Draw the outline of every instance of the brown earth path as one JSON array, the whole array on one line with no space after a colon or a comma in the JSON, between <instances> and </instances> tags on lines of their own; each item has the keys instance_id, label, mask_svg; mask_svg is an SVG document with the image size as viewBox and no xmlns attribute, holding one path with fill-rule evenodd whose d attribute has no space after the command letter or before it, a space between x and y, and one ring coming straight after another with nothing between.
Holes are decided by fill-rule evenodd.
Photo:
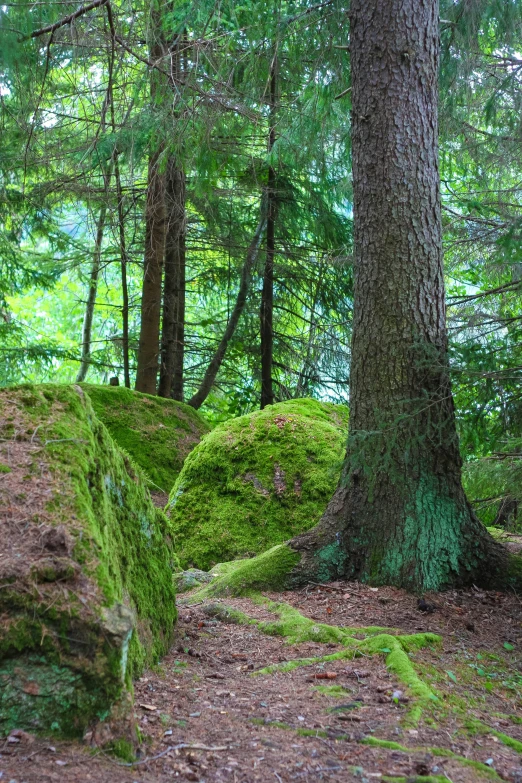
<instances>
[{"instance_id":1,"label":"brown earth path","mask_svg":"<svg viewBox=\"0 0 522 783\"><path fill-rule=\"evenodd\" d=\"M522 603L518 596L472 590L426 596L426 603L435 605L434 612L420 612L414 597L394 588L374 589L355 583L336 583L326 586L312 586L301 592L269 595L274 601L285 601L316 622L355 627L375 625L400 629L401 633L435 632L442 635L442 646L423 649L409 654L418 674L440 696L438 704L424 711L417 725L407 721L413 701L408 690L386 667L386 654L338 660L271 674L254 674L267 665L303 657L320 656L341 650L339 645L306 642L289 646L283 638L264 634L256 626L226 623L210 617L203 602L189 607L181 596L177 643L158 668L145 674L136 685L136 712L143 740L139 762L131 767L102 752L73 743L42 741L20 732L0 743L0 783L144 783L191 780L203 783L286 783L290 781L372 782L377 781L448 781L456 783L502 780L522 783ZM271 612L247 599L222 599L222 605L238 608L254 618L275 620ZM321 689L339 685L345 693L335 696ZM391 747L367 744L376 739L398 744ZM521 743L516 749L505 744L506 735ZM315 678L330 672L330 679Z\"/></svg>"}]
</instances>

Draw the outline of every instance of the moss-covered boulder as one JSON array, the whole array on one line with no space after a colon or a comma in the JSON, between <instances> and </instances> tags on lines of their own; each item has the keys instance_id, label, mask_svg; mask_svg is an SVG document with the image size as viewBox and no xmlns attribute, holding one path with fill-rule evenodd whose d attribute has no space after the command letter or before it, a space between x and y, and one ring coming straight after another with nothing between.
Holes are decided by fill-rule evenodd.
<instances>
[{"instance_id":1,"label":"moss-covered boulder","mask_svg":"<svg viewBox=\"0 0 522 783\"><path fill-rule=\"evenodd\" d=\"M89 399L80 386L40 385L0 389L0 550L0 735L16 727L38 733L79 736L93 728L99 737L111 738L99 728L112 720L128 727L133 678L167 651L172 639L176 614L172 572L173 554L165 515L153 506L140 471L116 445L94 412Z\"/></svg>"},{"instance_id":2,"label":"moss-covered boulder","mask_svg":"<svg viewBox=\"0 0 522 783\"><path fill-rule=\"evenodd\" d=\"M170 492L188 454L211 428L202 416L188 405L173 400L145 394L121 387L81 384L90 398L97 416L103 422L118 445L125 450L159 489L166 493Z\"/></svg>"},{"instance_id":3,"label":"moss-covered boulder","mask_svg":"<svg viewBox=\"0 0 522 783\"><path fill-rule=\"evenodd\" d=\"M348 416L347 407L306 399L280 403L224 423L207 435L188 457L172 491L166 511L171 521L175 537L175 548L183 567L192 566L205 570L216 563L261 552L310 528L318 522L336 487L345 450Z\"/></svg>"}]
</instances>

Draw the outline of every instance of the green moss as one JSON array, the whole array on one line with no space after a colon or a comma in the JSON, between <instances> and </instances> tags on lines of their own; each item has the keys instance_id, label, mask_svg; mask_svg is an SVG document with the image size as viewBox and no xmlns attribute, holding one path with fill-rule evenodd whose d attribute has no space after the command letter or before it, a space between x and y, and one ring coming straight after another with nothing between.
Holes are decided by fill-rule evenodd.
<instances>
[{"instance_id":1,"label":"green moss","mask_svg":"<svg viewBox=\"0 0 522 783\"><path fill-rule=\"evenodd\" d=\"M239 595L256 590L273 589L282 589L285 585L292 570L299 560L301 556L283 543L254 558L225 563L215 567L216 578L211 582L192 594L190 601L195 602L212 596Z\"/></svg>"},{"instance_id":2,"label":"green moss","mask_svg":"<svg viewBox=\"0 0 522 783\"><path fill-rule=\"evenodd\" d=\"M293 607L285 603L277 603L263 597L254 594L251 599L263 605L279 617L277 621L260 623L259 627L266 633L272 635L279 635L285 637L290 645L307 641L315 641L323 643L350 644L352 637L362 634L369 636L374 636L392 630L380 627L352 628L346 628L319 623L306 617Z\"/></svg>"},{"instance_id":3,"label":"green moss","mask_svg":"<svg viewBox=\"0 0 522 783\"><path fill-rule=\"evenodd\" d=\"M424 748L411 748L396 742L384 740L374 737L368 737L360 741L363 744L402 752L410 755L414 753L424 753L428 752L437 757L455 759L460 763L486 775L491 778L499 780L501 779L494 769L483 763L472 760L454 753L448 749L434 747Z\"/></svg>"},{"instance_id":4,"label":"green moss","mask_svg":"<svg viewBox=\"0 0 522 783\"><path fill-rule=\"evenodd\" d=\"M134 762L136 755L133 746L129 741L123 739L119 739L112 743L108 749L115 756L127 762Z\"/></svg>"},{"instance_id":5,"label":"green moss","mask_svg":"<svg viewBox=\"0 0 522 783\"><path fill-rule=\"evenodd\" d=\"M519 753L522 753L522 742L513 738L506 734L490 727L482 722L475 719L468 719L466 722L466 727L473 733L489 734L498 738L505 746L509 747Z\"/></svg>"},{"instance_id":6,"label":"green moss","mask_svg":"<svg viewBox=\"0 0 522 783\"><path fill-rule=\"evenodd\" d=\"M7 465L1 462L0 463L0 474L3 473L9 473L11 472L11 468Z\"/></svg>"},{"instance_id":7,"label":"green moss","mask_svg":"<svg viewBox=\"0 0 522 783\"><path fill-rule=\"evenodd\" d=\"M405 777L401 776L397 777L384 775L381 779L386 783L448 783L448 779L446 776L432 775L425 776L421 775L417 775Z\"/></svg>"},{"instance_id":8,"label":"green moss","mask_svg":"<svg viewBox=\"0 0 522 783\"><path fill-rule=\"evenodd\" d=\"M345 698L350 696L350 693L341 686L339 685L331 685L327 686L323 685L317 685L319 686L314 686L314 690L324 695L334 698Z\"/></svg>"},{"instance_id":9,"label":"green moss","mask_svg":"<svg viewBox=\"0 0 522 783\"><path fill-rule=\"evenodd\" d=\"M383 633L381 628L345 628L314 622L287 604L273 602L259 595L252 595L253 600L263 604L268 610L278 615L279 619L272 622L258 620L221 604L214 605L219 607L213 615L226 618L230 615L234 622L254 625L263 632L272 635L280 635L287 639L290 645L310 641L328 644L333 642L344 647L340 651L322 656L300 658L268 666L255 672L255 675L265 675L277 672L288 672L300 667L313 665L365 655L385 654L387 668L394 673L398 681L407 686L413 699L413 706L408 715L408 723L417 722L425 705L437 702L438 698L433 691L418 675L413 664L408 655L408 651L440 644L440 637L431 633L425 633L410 635L393 635L389 633ZM357 635L366 634L364 639L353 638Z\"/></svg>"},{"instance_id":10,"label":"green moss","mask_svg":"<svg viewBox=\"0 0 522 783\"><path fill-rule=\"evenodd\" d=\"M203 416L188 405L172 400L140 393L123 387L117 387L82 384L90 399L97 417L103 422L118 445L127 452L157 487L168 493L172 488L187 456L200 440L211 429Z\"/></svg>"},{"instance_id":11,"label":"green moss","mask_svg":"<svg viewBox=\"0 0 522 783\"><path fill-rule=\"evenodd\" d=\"M183 567L195 566L206 570L217 562L259 553L308 529L318 522L336 488L345 451L347 424L347 411L345 407L305 399L290 401L269 406L263 410L225 422L207 435L188 457L172 491L167 510L176 534L176 547Z\"/></svg>"},{"instance_id":12,"label":"green moss","mask_svg":"<svg viewBox=\"0 0 522 783\"><path fill-rule=\"evenodd\" d=\"M412 724L418 722L423 709L428 704L435 702L439 699L430 687L421 680L405 650L411 642L412 637L394 636L384 634L364 640L346 639L344 643L349 648L339 652L321 656L296 659L279 664L274 664L257 671L256 675L271 674L277 672L288 672L300 667L326 663L337 660L348 659L365 655L381 653L385 655L387 668L394 673L398 680L408 687L414 699L414 703L408 714L407 723ZM419 634L418 646L431 646L441 640L433 634ZM263 623L257 623L259 629L264 630ZM309 640L316 640L313 633ZM299 641L305 641L304 637Z\"/></svg>"},{"instance_id":13,"label":"green moss","mask_svg":"<svg viewBox=\"0 0 522 783\"><path fill-rule=\"evenodd\" d=\"M8 412L17 422L16 450L12 447L12 471L0 483L0 501L18 502L27 518L22 533L0 521L0 539L9 541L9 557L3 564L0 586L0 734L16 727L42 733L50 731L65 736L80 736L91 723L108 717L115 703L132 704L124 697L132 686L132 678L166 652L171 642L176 614L172 574L172 554L167 519L152 503L144 482L128 456L121 452L95 415L88 398L78 386L41 385L15 387L0 391L0 423ZM30 475L31 489L26 499L17 494L20 476ZM0 438L7 436L0 424Z\"/></svg>"}]
</instances>

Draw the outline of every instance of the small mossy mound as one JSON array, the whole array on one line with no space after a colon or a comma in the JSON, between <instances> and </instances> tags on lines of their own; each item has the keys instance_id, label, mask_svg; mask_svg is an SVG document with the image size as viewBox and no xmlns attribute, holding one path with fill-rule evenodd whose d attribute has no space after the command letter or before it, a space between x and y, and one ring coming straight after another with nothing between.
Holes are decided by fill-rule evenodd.
<instances>
[{"instance_id":1,"label":"small mossy mound","mask_svg":"<svg viewBox=\"0 0 522 783\"><path fill-rule=\"evenodd\" d=\"M118 445L127 452L157 487L166 493L170 492L187 456L211 427L196 410L183 403L134 391L123 387L81 384L90 398L97 417L103 422Z\"/></svg>"},{"instance_id":2,"label":"small mossy mound","mask_svg":"<svg viewBox=\"0 0 522 783\"><path fill-rule=\"evenodd\" d=\"M171 643L176 615L172 570L173 556L166 517L153 505L140 472L114 443L80 386L39 385L0 389L0 460L11 469L0 474L0 538L3 547L0 562L0 735L14 728L69 737L81 736L91 728L105 741L111 739L111 725L118 724L116 737L121 744L127 731L132 735L132 679L167 651Z\"/></svg>"},{"instance_id":3,"label":"small mossy mound","mask_svg":"<svg viewBox=\"0 0 522 783\"><path fill-rule=\"evenodd\" d=\"M348 417L347 407L306 399L300 399L276 404L259 411L227 421L208 434L188 457L172 491L166 511L175 530L175 544L181 565L207 569L218 562L259 553L308 529L318 522L336 488L345 451Z\"/></svg>"}]
</instances>

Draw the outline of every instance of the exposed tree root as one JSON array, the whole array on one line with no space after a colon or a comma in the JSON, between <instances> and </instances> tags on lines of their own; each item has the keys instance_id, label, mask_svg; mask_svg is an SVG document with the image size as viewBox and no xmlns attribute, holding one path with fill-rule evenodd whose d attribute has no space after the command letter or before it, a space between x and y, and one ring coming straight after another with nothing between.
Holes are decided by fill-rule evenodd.
<instances>
[{"instance_id":1,"label":"exposed tree root","mask_svg":"<svg viewBox=\"0 0 522 783\"><path fill-rule=\"evenodd\" d=\"M438 697L428 685L421 680L408 655L409 650L440 644L440 637L431 633L424 633L408 635L394 634L390 630L377 627L363 628L344 628L316 622L304 616L294 608L284 603L275 603L259 595L250 597L256 602L261 604L270 611L278 615L278 619L272 622L257 620L237 610L218 604L207 606L207 613L228 621L254 625L265 634L284 636L290 645L307 641L341 644L345 649L338 652L322 656L296 659L279 664L274 664L257 671L256 675L270 674L279 671L290 671L296 668L343 659L351 659L367 655L385 654L387 668L408 688L412 698L413 705L408 714L406 722L410 724L418 722L424 706L428 703L438 701ZM361 640L353 637L364 633L365 638Z\"/></svg>"}]
</instances>

